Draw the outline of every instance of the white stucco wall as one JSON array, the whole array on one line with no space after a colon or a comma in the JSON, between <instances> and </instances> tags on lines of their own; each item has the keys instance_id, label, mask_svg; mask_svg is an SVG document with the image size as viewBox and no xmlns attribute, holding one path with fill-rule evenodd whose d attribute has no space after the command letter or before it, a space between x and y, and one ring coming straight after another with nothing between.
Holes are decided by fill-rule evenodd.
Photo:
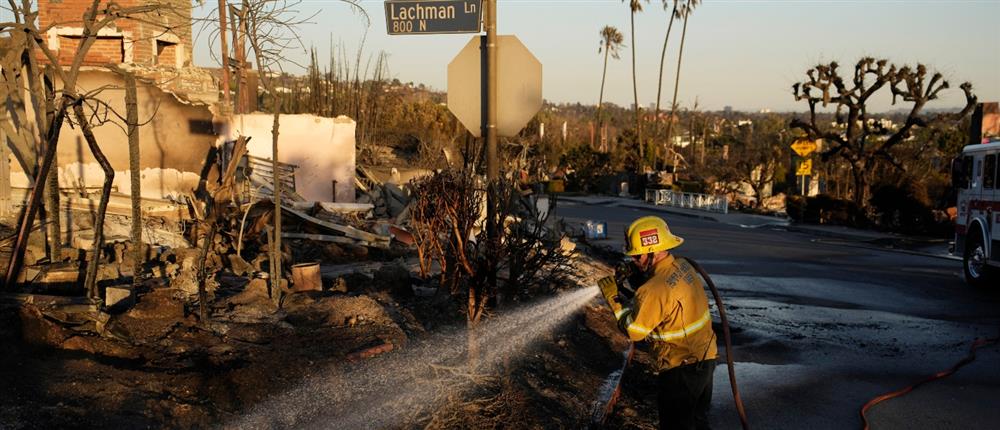
<instances>
[{"instance_id":1,"label":"white stucco wall","mask_svg":"<svg viewBox=\"0 0 1000 430\"><path fill-rule=\"evenodd\" d=\"M146 168L140 170L140 194L143 198L158 199L165 199L183 202L186 195L191 194L199 186L200 178L197 173L169 168ZM84 188L96 193L103 185L104 173L99 164L95 162L85 164L76 162L58 167L60 188L64 190L78 190ZM112 192L131 194L131 174L129 170L116 170L112 185ZM27 189L31 187L31 180L22 172L11 173L11 187Z\"/></svg>"},{"instance_id":2,"label":"white stucco wall","mask_svg":"<svg viewBox=\"0 0 1000 430\"><path fill-rule=\"evenodd\" d=\"M185 102L153 85L140 80L137 85L139 129L141 194L143 198L181 200L196 188L211 149L218 139L213 113L208 105ZM60 133L57 156L60 188L67 189L86 188L93 192L103 186L104 174L85 141L79 127L66 120ZM113 192L130 194L129 150L125 124L120 118L100 110L98 117L106 117L107 122L92 128L95 139L114 170ZM107 87L97 97L120 115L125 115L124 77L104 70L87 70L80 73L78 85L83 92ZM24 172L23 167L15 155L9 155L10 181L13 188L30 188L32 180ZM25 123L35 134L33 120Z\"/></svg>"},{"instance_id":3,"label":"white stucco wall","mask_svg":"<svg viewBox=\"0 0 1000 430\"><path fill-rule=\"evenodd\" d=\"M334 118L319 117L307 114L280 115L278 161L298 166L295 172L297 193L309 201L333 201L332 181L336 181L336 202L353 203L355 199L355 170L356 160L355 121L345 116ZM248 146L249 155L272 159L272 135L273 115L264 113L235 115L227 132L230 140L241 134L251 137Z\"/></svg>"}]
</instances>

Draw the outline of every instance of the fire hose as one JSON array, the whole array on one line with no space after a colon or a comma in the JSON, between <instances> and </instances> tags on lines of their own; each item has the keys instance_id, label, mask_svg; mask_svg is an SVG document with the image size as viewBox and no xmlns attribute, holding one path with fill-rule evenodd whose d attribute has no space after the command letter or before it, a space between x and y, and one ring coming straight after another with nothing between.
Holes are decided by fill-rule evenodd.
<instances>
[{"instance_id":1,"label":"fire hose","mask_svg":"<svg viewBox=\"0 0 1000 430\"><path fill-rule=\"evenodd\" d=\"M978 338L974 340L970 347L968 355L951 367L945 370L936 373L922 380L901 389L878 396L867 402L862 408L860 413L863 423L863 429L869 430L869 423L866 414L870 408L886 400L902 396L908 393L914 389L926 383L947 377L954 373L962 367L974 361L976 357L976 350L984 346L995 344L1000 342L1000 336L992 338Z\"/></svg>"},{"instance_id":2,"label":"fire hose","mask_svg":"<svg viewBox=\"0 0 1000 430\"><path fill-rule=\"evenodd\" d=\"M730 384L732 389L735 406L740 419L741 425L744 430L748 430L749 426L745 410L738 388L735 375L730 328L721 296L717 288L709 275L697 262L689 258L685 258L691 265L701 276L712 292L717 305L722 327L726 351L726 358Z\"/></svg>"},{"instance_id":3,"label":"fire hose","mask_svg":"<svg viewBox=\"0 0 1000 430\"><path fill-rule=\"evenodd\" d=\"M732 389L735 406L743 429L750 430L745 410L736 381L730 329L721 295L708 273L694 259L684 258L697 271L711 290L717 305L723 331L726 353L726 359L730 384ZM620 391L620 383L625 370L630 363L635 347L631 342L629 348L624 355L624 362L622 368L611 375L602 391L601 396L595 404L591 418L591 427L597 428L601 427L613 408ZM629 270L622 274L620 270L616 270L616 277L620 286L625 286L623 280L633 274ZM623 292L634 293L623 287Z\"/></svg>"}]
</instances>

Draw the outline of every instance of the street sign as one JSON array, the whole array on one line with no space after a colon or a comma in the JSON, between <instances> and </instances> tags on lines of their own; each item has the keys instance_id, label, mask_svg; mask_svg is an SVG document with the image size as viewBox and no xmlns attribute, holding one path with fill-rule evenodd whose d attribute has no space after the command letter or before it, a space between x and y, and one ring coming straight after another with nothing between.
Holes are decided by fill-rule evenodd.
<instances>
[{"instance_id":1,"label":"street sign","mask_svg":"<svg viewBox=\"0 0 1000 430\"><path fill-rule=\"evenodd\" d=\"M516 135L538 111L542 105L542 65L521 42L515 35L497 36L497 80L497 136L511 137ZM448 108L474 136L480 137L482 133L482 95L484 91L481 84L482 73L481 71L482 61L480 49L481 36L474 36L452 61L448 66L447 100Z\"/></svg>"},{"instance_id":2,"label":"street sign","mask_svg":"<svg viewBox=\"0 0 1000 430\"><path fill-rule=\"evenodd\" d=\"M794 142L791 147L795 153L802 157L806 157L812 153L817 149L817 143L813 141L801 139Z\"/></svg>"},{"instance_id":3,"label":"street sign","mask_svg":"<svg viewBox=\"0 0 1000 430\"><path fill-rule=\"evenodd\" d=\"M812 176L812 159L805 159L800 162L796 174L798 176Z\"/></svg>"},{"instance_id":4,"label":"street sign","mask_svg":"<svg viewBox=\"0 0 1000 430\"><path fill-rule=\"evenodd\" d=\"M385 0L386 29L389 35L426 34L479 33L481 29L482 7L482 0Z\"/></svg>"}]
</instances>

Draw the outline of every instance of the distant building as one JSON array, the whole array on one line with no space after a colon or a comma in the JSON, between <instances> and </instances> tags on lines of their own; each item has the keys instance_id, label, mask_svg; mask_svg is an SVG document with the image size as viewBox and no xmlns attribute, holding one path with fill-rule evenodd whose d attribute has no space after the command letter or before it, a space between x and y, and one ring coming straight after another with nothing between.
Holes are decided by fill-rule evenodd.
<instances>
[{"instance_id":1,"label":"distant building","mask_svg":"<svg viewBox=\"0 0 1000 430\"><path fill-rule=\"evenodd\" d=\"M687 148L693 142L689 133L686 133L678 135L672 136L672 145L676 147Z\"/></svg>"}]
</instances>

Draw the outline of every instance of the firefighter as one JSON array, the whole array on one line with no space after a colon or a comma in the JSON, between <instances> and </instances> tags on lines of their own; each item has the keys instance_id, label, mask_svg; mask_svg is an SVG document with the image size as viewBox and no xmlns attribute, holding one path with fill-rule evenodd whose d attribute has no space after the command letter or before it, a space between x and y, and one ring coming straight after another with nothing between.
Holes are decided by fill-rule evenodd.
<instances>
[{"instance_id":1,"label":"firefighter","mask_svg":"<svg viewBox=\"0 0 1000 430\"><path fill-rule=\"evenodd\" d=\"M717 355L716 337L712 328L708 302L700 277L688 261L676 258L668 251L683 244L683 239L672 234L664 220L654 216L645 216L634 221L626 231L626 254L632 257L632 263L646 281L636 291L631 304L619 298L617 283L614 276L601 279L599 285L621 328L633 342L649 341L655 362L653 366L657 390L660 429L709 429L708 412L711 402L713 378Z\"/></svg>"}]
</instances>

